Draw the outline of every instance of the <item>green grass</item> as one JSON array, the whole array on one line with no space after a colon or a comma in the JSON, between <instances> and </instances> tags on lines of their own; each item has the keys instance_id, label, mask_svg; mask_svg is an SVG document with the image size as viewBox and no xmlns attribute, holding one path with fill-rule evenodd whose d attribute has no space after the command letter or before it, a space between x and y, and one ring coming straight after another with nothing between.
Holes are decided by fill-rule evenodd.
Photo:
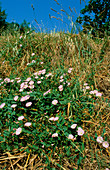
<instances>
[{"instance_id":1,"label":"green grass","mask_svg":"<svg viewBox=\"0 0 110 170\"><path fill-rule=\"evenodd\" d=\"M10 34L1 36L0 53L1 51L0 70L1 77L0 84L0 144L0 168L5 169L9 168L16 169L53 169L74 169L92 169L103 169L110 168L109 159L109 149L108 144L110 140L109 113L109 108L110 104L109 97L109 53L110 38L106 36L102 41L101 39L93 40L91 35L77 34L66 34L62 32L54 34L35 33L30 31L21 36L18 31L15 36ZM98 136L102 136L103 140L101 143L97 142ZM24 124L28 122L30 122L29 127ZM70 127L74 124L78 125L74 128ZM21 128L17 135L17 128ZM52 137L54 133L57 137ZM107 144L103 142L107 140Z\"/></svg>"}]
</instances>

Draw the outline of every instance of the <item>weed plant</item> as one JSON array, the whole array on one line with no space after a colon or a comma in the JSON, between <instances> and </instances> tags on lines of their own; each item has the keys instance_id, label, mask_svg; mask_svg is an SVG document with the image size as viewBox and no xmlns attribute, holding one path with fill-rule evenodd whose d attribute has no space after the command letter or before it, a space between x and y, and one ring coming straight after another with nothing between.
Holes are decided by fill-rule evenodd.
<instances>
[{"instance_id":1,"label":"weed plant","mask_svg":"<svg viewBox=\"0 0 110 170\"><path fill-rule=\"evenodd\" d=\"M103 40L97 39L97 41L93 40L90 35L78 34L72 34L60 32L53 35L51 34L37 33L29 31L22 35L18 34L15 36L10 34L1 36L0 52L1 54L0 65L0 142L0 168L8 169L63 169L67 170L86 169L101 169L99 170L110 168L109 151L109 136L110 132L109 125L109 105L110 107L109 98L109 51L105 44L110 44L109 36ZM99 57L102 55L103 50L103 57Z\"/></svg>"}]
</instances>

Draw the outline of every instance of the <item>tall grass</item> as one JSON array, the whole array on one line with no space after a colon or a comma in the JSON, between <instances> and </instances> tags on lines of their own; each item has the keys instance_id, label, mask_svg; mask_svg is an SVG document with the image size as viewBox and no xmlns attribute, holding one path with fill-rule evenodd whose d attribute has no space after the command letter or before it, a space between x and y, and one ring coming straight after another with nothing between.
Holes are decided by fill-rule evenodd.
<instances>
[{"instance_id":1,"label":"tall grass","mask_svg":"<svg viewBox=\"0 0 110 170\"><path fill-rule=\"evenodd\" d=\"M1 36L0 53L1 53L0 68L0 132L0 168L5 169L75 169L103 169L110 168L109 159L109 139L110 132L109 123L109 108L110 104L109 97L109 51L110 41L109 37L105 37L102 41L101 39L93 40L91 35L86 35L82 33L74 34L61 32L52 34L41 33L37 33L29 31L22 35L18 31L16 36L9 34Z\"/></svg>"}]
</instances>

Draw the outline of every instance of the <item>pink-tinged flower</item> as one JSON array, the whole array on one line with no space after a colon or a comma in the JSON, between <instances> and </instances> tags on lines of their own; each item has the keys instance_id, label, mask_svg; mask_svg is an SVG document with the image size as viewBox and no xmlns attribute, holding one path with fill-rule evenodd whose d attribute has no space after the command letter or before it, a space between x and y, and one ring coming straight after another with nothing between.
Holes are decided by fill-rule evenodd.
<instances>
[{"instance_id":1,"label":"pink-tinged flower","mask_svg":"<svg viewBox=\"0 0 110 170\"><path fill-rule=\"evenodd\" d=\"M93 94L94 94L94 91L91 91L88 93Z\"/></svg>"},{"instance_id":2,"label":"pink-tinged flower","mask_svg":"<svg viewBox=\"0 0 110 170\"><path fill-rule=\"evenodd\" d=\"M15 108L17 105L18 104L15 104L11 105L11 108Z\"/></svg>"},{"instance_id":3,"label":"pink-tinged flower","mask_svg":"<svg viewBox=\"0 0 110 170\"><path fill-rule=\"evenodd\" d=\"M35 79L39 78L37 77L39 76L35 76Z\"/></svg>"},{"instance_id":4,"label":"pink-tinged flower","mask_svg":"<svg viewBox=\"0 0 110 170\"><path fill-rule=\"evenodd\" d=\"M31 80L31 77L29 77L24 81L28 81L27 82Z\"/></svg>"},{"instance_id":5,"label":"pink-tinged flower","mask_svg":"<svg viewBox=\"0 0 110 170\"><path fill-rule=\"evenodd\" d=\"M87 86L88 84L89 83L84 83L84 86Z\"/></svg>"},{"instance_id":6,"label":"pink-tinged flower","mask_svg":"<svg viewBox=\"0 0 110 170\"><path fill-rule=\"evenodd\" d=\"M73 68L70 68L68 69L72 71Z\"/></svg>"},{"instance_id":7,"label":"pink-tinged flower","mask_svg":"<svg viewBox=\"0 0 110 170\"><path fill-rule=\"evenodd\" d=\"M52 118L49 118L49 120L54 121L54 117L50 117Z\"/></svg>"},{"instance_id":8,"label":"pink-tinged flower","mask_svg":"<svg viewBox=\"0 0 110 170\"><path fill-rule=\"evenodd\" d=\"M25 82L21 83L20 87L21 89L24 88L25 83L23 83Z\"/></svg>"},{"instance_id":9,"label":"pink-tinged flower","mask_svg":"<svg viewBox=\"0 0 110 170\"><path fill-rule=\"evenodd\" d=\"M70 83L70 82L67 83L69 87Z\"/></svg>"},{"instance_id":10,"label":"pink-tinged flower","mask_svg":"<svg viewBox=\"0 0 110 170\"><path fill-rule=\"evenodd\" d=\"M15 133L12 133L12 135L13 137Z\"/></svg>"},{"instance_id":11,"label":"pink-tinged flower","mask_svg":"<svg viewBox=\"0 0 110 170\"><path fill-rule=\"evenodd\" d=\"M71 70L68 70L68 73L71 73Z\"/></svg>"},{"instance_id":12,"label":"pink-tinged flower","mask_svg":"<svg viewBox=\"0 0 110 170\"><path fill-rule=\"evenodd\" d=\"M18 77L14 79L18 80L21 79L19 78L21 77Z\"/></svg>"},{"instance_id":13,"label":"pink-tinged flower","mask_svg":"<svg viewBox=\"0 0 110 170\"><path fill-rule=\"evenodd\" d=\"M18 96L15 96L14 99L16 102L18 100Z\"/></svg>"},{"instance_id":14,"label":"pink-tinged flower","mask_svg":"<svg viewBox=\"0 0 110 170\"><path fill-rule=\"evenodd\" d=\"M41 69L39 72L38 70L38 75L41 75L42 71Z\"/></svg>"},{"instance_id":15,"label":"pink-tinged flower","mask_svg":"<svg viewBox=\"0 0 110 170\"><path fill-rule=\"evenodd\" d=\"M32 105L32 102L28 102L27 104L26 102L26 107L28 107Z\"/></svg>"},{"instance_id":16,"label":"pink-tinged flower","mask_svg":"<svg viewBox=\"0 0 110 170\"><path fill-rule=\"evenodd\" d=\"M54 133L53 135L52 133L52 137L58 137L58 133Z\"/></svg>"},{"instance_id":17,"label":"pink-tinged flower","mask_svg":"<svg viewBox=\"0 0 110 170\"><path fill-rule=\"evenodd\" d=\"M70 128L75 129L77 125L77 124L74 124L70 126L72 127Z\"/></svg>"},{"instance_id":18,"label":"pink-tinged flower","mask_svg":"<svg viewBox=\"0 0 110 170\"><path fill-rule=\"evenodd\" d=\"M63 79L63 76L60 76L60 79Z\"/></svg>"},{"instance_id":19,"label":"pink-tinged flower","mask_svg":"<svg viewBox=\"0 0 110 170\"><path fill-rule=\"evenodd\" d=\"M29 88L32 89L34 88L34 85L30 85Z\"/></svg>"},{"instance_id":20,"label":"pink-tinged flower","mask_svg":"<svg viewBox=\"0 0 110 170\"><path fill-rule=\"evenodd\" d=\"M1 82L2 85L4 82Z\"/></svg>"},{"instance_id":21,"label":"pink-tinged flower","mask_svg":"<svg viewBox=\"0 0 110 170\"><path fill-rule=\"evenodd\" d=\"M43 62L40 62L40 64L43 64Z\"/></svg>"},{"instance_id":22,"label":"pink-tinged flower","mask_svg":"<svg viewBox=\"0 0 110 170\"><path fill-rule=\"evenodd\" d=\"M59 102L57 100L53 100L52 103L54 105L55 105Z\"/></svg>"},{"instance_id":23,"label":"pink-tinged flower","mask_svg":"<svg viewBox=\"0 0 110 170\"><path fill-rule=\"evenodd\" d=\"M60 118L58 117L52 117L48 119L52 121L56 121Z\"/></svg>"},{"instance_id":24,"label":"pink-tinged flower","mask_svg":"<svg viewBox=\"0 0 110 170\"><path fill-rule=\"evenodd\" d=\"M44 79L44 77L41 77L41 79Z\"/></svg>"},{"instance_id":25,"label":"pink-tinged flower","mask_svg":"<svg viewBox=\"0 0 110 170\"><path fill-rule=\"evenodd\" d=\"M97 137L97 142L100 143L104 142L103 141L103 138L100 136Z\"/></svg>"},{"instance_id":26,"label":"pink-tinged flower","mask_svg":"<svg viewBox=\"0 0 110 170\"><path fill-rule=\"evenodd\" d=\"M61 85L57 88L59 88L59 91L63 91L63 85Z\"/></svg>"},{"instance_id":27,"label":"pink-tinged flower","mask_svg":"<svg viewBox=\"0 0 110 170\"><path fill-rule=\"evenodd\" d=\"M105 170L109 170L107 167Z\"/></svg>"},{"instance_id":28,"label":"pink-tinged flower","mask_svg":"<svg viewBox=\"0 0 110 170\"><path fill-rule=\"evenodd\" d=\"M19 118L18 116L18 120L23 120L24 118L24 116L20 116Z\"/></svg>"},{"instance_id":29,"label":"pink-tinged flower","mask_svg":"<svg viewBox=\"0 0 110 170\"><path fill-rule=\"evenodd\" d=\"M65 79L62 79L58 81L62 82L65 81L63 80Z\"/></svg>"},{"instance_id":30,"label":"pink-tinged flower","mask_svg":"<svg viewBox=\"0 0 110 170\"><path fill-rule=\"evenodd\" d=\"M9 78L5 78L4 81L8 83L10 82L10 79Z\"/></svg>"},{"instance_id":31,"label":"pink-tinged flower","mask_svg":"<svg viewBox=\"0 0 110 170\"><path fill-rule=\"evenodd\" d=\"M82 136L84 134L84 130L80 127L78 127L78 131L77 131L79 136Z\"/></svg>"},{"instance_id":32,"label":"pink-tinged flower","mask_svg":"<svg viewBox=\"0 0 110 170\"><path fill-rule=\"evenodd\" d=\"M46 74L46 77L52 76L52 73L48 73L50 74Z\"/></svg>"},{"instance_id":33,"label":"pink-tinged flower","mask_svg":"<svg viewBox=\"0 0 110 170\"><path fill-rule=\"evenodd\" d=\"M31 80L29 83L31 85L35 84L33 83L35 82Z\"/></svg>"},{"instance_id":34,"label":"pink-tinged flower","mask_svg":"<svg viewBox=\"0 0 110 170\"><path fill-rule=\"evenodd\" d=\"M100 92L96 93L96 96L101 97L102 95L102 93L98 93Z\"/></svg>"},{"instance_id":35,"label":"pink-tinged flower","mask_svg":"<svg viewBox=\"0 0 110 170\"><path fill-rule=\"evenodd\" d=\"M68 71L68 73L71 73L72 69L73 68L69 68Z\"/></svg>"},{"instance_id":36,"label":"pink-tinged flower","mask_svg":"<svg viewBox=\"0 0 110 170\"><path fill-rule=\"evenodd\" d=\"M2 103L0 106L0 108L3 108L5 105L5 103Z\"/></svg>"},{"instance_id":37,"label":"pink-tinged flower","mask_svg":"<svg viewBox=\"0 0 110 170\"><path fill-rule=\"evenodd\" d=\"M20 44L20 47L22 47L22 44Z\"/></svg>"},{"instance_id":38,"label":"pink-tinged flower","mask_svg":"<svg viewBox=\"0 0 110 170\"><path fill-rule=\"evenodd\" d=\"M99 92L96 90L94 90L95 95L97 93Z\"/></svg>"},{"instance_id":39,"label":"pink-tinged flower","mask_svg":"<svg viewBox=\"0 0 110 170\"><path fill-rule=\"evenodd\" d=\"M37 76L39 72L35 72L34 75Z\"/></svg>"},{"instance_id":40,"label":"pink-tinged flower","mask_svg":"<svg viewBox=\"0 0 110 170\"><path fill-rule=\"evenodd\" d=\"M74 139L74 136L71 134L69 134L68 139Z\"/></svg>"},{"instance_id":41,"label":"pink-tinged flower","mask_svg":"<svg viewBox=\"0 0 110 170\"><path fill-rule=\"evenodd\" d=\"M102 143L103 147L108 148L109 147L109 143L106 141L105 141Z\"/></svg>"},{"instance_id":42,"label":"pink-tinged flower","mask_svg":"<svg viewBox=\"0 0 110 170\"><path fill-rule=\"evenodd\" d=\"M50 89L44 93L43 96L44 96L49 93L50 93Z\"/></svg>"},{"instance_id":43,"label":"pink-tinged flower","mask_svg":"<svg viewBox=\"0 0 110 170\"><path fill-rule=\"evenodd\" d=\"M22 128L18 127L20 128L16 129L16 135L18 135L22 132Z\"/></svg>"},{"instance_id":44,"label":"pink-tinged flower","mask_svg":"<svg viewBox=\"0 0 110 170\"><path fill-rule=\"evenodd\" d=\"M31 63L36 63L35 59L34 61L33 59Z\"/></svg>"},{"instance_id":45,"label":"pink-tinged flower","mask_svg":"<svg viewBox=\"0 0 110 170\"><path fill-rule=\"evenodd\" d=\"M21 79L17 81L17 83L21 82Z\"/></svg>"},{"instance_id":46,"label":"pink-tinged flower","mask_svg":"<svg viewBox=\"0 0 110 170\"><path fill-rule=\"evenodd\" d=\"M25 96L21 97L20 101L22 102L25 101L25 97L23 97Z\"/></svg>"},{"instance_id":47,"label":"pink-tinged flower","mask_svg":"<svg viewBox=\"0 0 110 170\"><path fill-rule=\"evenodd\" d=\"M56 117L55 116L54 121L57 121L59 118L60 117Z\"/></svg>"},{"instance_id":48,"label":"pink-tinged flower","mask_svg":"<svg viewBox=\"0 0 110 170\"><path fill-rule=\"evenodd\" d=\"M37 84L40 84L41 82L42 81L37 81Z\"/></svg>"},{"instance_id":49,"label":"pink-tinged flower","mask_svg":"<svg viewBox=\"0 0 110 170\"><path fill-rule=\"evenodd\" d=\"M90 89L90 87L88 86L86 86L85 89Z\"/></svg>"},{"instance_id":50,"label":"pink-tinged flower","mask_svg":"<svg viewBox=\"0 0 110 170\"><path fill-rule=\"evenodd\" d=\"M21 39L22 37L23 36L18 37Z\"/></svg>"},{"instance_id":51,"label":"pink-tinged flower","mask_svg":"<svg viewBox=\"0 0 110 170\"><path fill-rule=\"evenodd\" d=\"M33 56L36 54L34 53L30 54Z\"/></svg>"},{"instance_id":52,"label":"pink-tinged flower","mask_svg":"<svg viewBox=\"0 0 110 170\"><path fill-rule=\"evenodd\" d=\"M22 102L27 100L31 97L28 95L21 97L20 101Z\"/></svg>"},{"instance_id":53,"label":"pink-tinged flower","mask_svg":"<svg viewBox=\"0 0 110 170\"><path fill-rule=\"evenodd\" d=\"M46 69L43 69L42 72L43 76L46 72Z\"/></svg>"},{"instance_id":54,"label":"pink-tinged flower","mask_svg":"<svg viewBox=\"0 0 110 170\"><path fill-rule=\"evenodd\" d=\"M14 81L14 79L11 79L13 80L9 81L13 83Z\"/></svg>"},{"instance_id":55,"label":"pink-tinged flower","mask_svg":"<svg viewBox=\"0 0 110 170\"><path fill-rule=\"evenodd\" d=\"M26 126L28 127L31 126L31 122L27 122L23 125Z\"/></svg>"},{"instance_id":56,"label":"pink-tinged flower","mask_svg":"<svg viewBox=\"0 0 110 170\"><path fill-rule=\"evenodd\" d=\"M26 85L28 84L24 85L23 89L24 87L24 89L28 88L28 85Z\"/></svg>"}]
</instances>

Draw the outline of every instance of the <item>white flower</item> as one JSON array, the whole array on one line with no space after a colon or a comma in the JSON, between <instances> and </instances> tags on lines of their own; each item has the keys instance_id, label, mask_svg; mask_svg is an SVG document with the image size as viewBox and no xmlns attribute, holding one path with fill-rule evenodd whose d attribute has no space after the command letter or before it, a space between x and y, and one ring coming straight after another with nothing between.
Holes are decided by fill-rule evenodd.
<instances>
[{"instance_id":1,"label":"white flower","mask_svg":"<svg viewBox=\"0 0 110 170\"><path fill-rule=\"evenodd\" d=\"M31 77L29 77L24 81L30 81L31 79Z\"/></svg>"},{"instance_id":2,"label":"white flower","mask_svg":"<svg viewBox=\"0 0 110 170\"><path fill-rule=\"evenodd\" d=\"M33 56L36 54L34 53L30 54Z\"/></svg>"},{"instance_id":3,"label":"white flower","mask_svg":"<svg viewBox=\"0 0 110 170\"><path fill-rule=\"evenodd\" d=\"M5 105L5 103L2 103L0 106L0 108L3 108Z\"/></svg>"},{"instance_id":4,"label":"white flower","mask_svg":"<svg viewBox=\"0 0 110 170\"><path fill-rule=\"evenodd\" d=\"M17 81L17 83L21 82L21 79Z\"/></svg>"},{"instance_id":5,"label":"white flower","mask_svg":"<svg viewBox=\"0 0 110 170\"><path fill-rule=\"evenodd\" d=\"M26 102L26 107L28 107L32 105L32 102L28 102L27 104Z\"/></svg>"},{"instance_id":6,"label":"white flower","mask_svg":"<svg viewBox=\"0 0 110 170\"><path fill-rule=\"evenodd\" d=\"M16 102L18 100L18 96L15 96L14 99Z\"/></svg>"},{"instance_id":7,"label":"white flower","mask_svg":"<svg viewBox=\"0 0 110 170\"><path fill-rule=\"evenodd\" d=\"M23 36L18 37L21 39L22 37Z\"/></svg>"},{"instance_id":8,"label":"white flower","mask_svg":"<svg viewBox=\"0 0 110 170\"><path fill-rule=\"evenodd\" d=\"M62 82L65 81L63 80L65 79L62 79L58 81Z\"/></svg>"},{"instance_id":9,"label":"white flower","mask_svg":"<svg viewBox=\"0 0 110 170\"><path fill-rule=\"evenodd\" d=\"M68 139L74 139L74 136L71 134L69 134Z\"/></svg>"},{"instance_id":10,"label":"white flower","mask_svg":"<svg viewBox=\"0 0 110 170\"><path fill-rule=\"evenodd\" d=\"M101 97L102 95L102 93L98 93L100 92L96 93L96 96Z\"/></svg>"},{"instance_id":11,"label":"white flower","mask_svg":"<svg viewBox=\"0 0 110 170\"><path fill-rule=\"evenodd\" d=\"M53 135L52 133L52 137L58 137L58 133L54 133Z\"/></svg>"},{"instance_id":12,"label":"white flower","mask_svg":"<svg viewBox=\"0 0 110 170\"><path fill-rule=\"evenodd\" d=\"M80 127L78 127L78 131L77 131L79 136L82 136L84 134L84 130Z\"/></svg>"},{"instance_id":13,"label":"white flower","mask_svg":"<svg viewBox=\"0 0 110 170\"><path fill-rule=\"evenodd\" d=\"M24 116L20 116L19 118L18 116L18 120L23 120L24 118Z\"/></svg>"},{"instance_id":14,"label":"white flower","mask_svg":"<svg viewBox=\"0 0 110 170\"><path fill-rule=\"evenodd\" d=\"M31 126L31 122L27 122L23 125L26 126L28 126L26 127Z\"/></svg>"},{"instance_id":15,"label":"white flower","mask_svg":"<svg viewBox=\"0 0 110 170\"><path fill-rule=\"evenodd\" d=\"M102 143L103 147L108 148L109 147L109 143L106 141L105 141Z\"/></svg>"},{"instance_id":16,"label":"white flower","mask_svg":"<svg viewBox=\"0 0 110 170\"><path fill-rule=\"evenodd\" d=\"M35 82L31 80L29 83L31 85L35 84L33 83Z\"/></svg>"},{"instance_id":17,"label":"white flower","mask_svg":"<svg viewBox=\"0 0 110 170\"><path fill-rule=\"evenodd\" d=\"M75 129L77 125L77 124L74 124L70 126L72 127L70 128Z\"/></svg>"},{"instance_id":18,"label":"white flower","mask_svg":"<svg viewBox=\"0 0 110 170\"><path fill-rule=\"evenodd\" d=\"M103 138L100 136L97 137L97 142L100 143L104 142L103 141Z\"/></svg>"},{"instance_id":19,"label":"white flower","mask_svg":"<svg viewBox=\"0 0 110 170\"><path fill-rule=\"evenodd\" d=\"M34 60L32 60L32 63L36 63L36 61Z\"/></svg>"},{"instance_id":20,"label":"white flower","mask_svg":"<svg viewBox=\"0 0 110 170\"><path fill-rule=\"evenodd\" d=\"M41 82L42 81L37 81L37 84L40 84Z\"/></svg>"},{"instance_id":21,"label":"white flower","mask_svg":"<svg viewBox=\"0 0 110 170\"><path fill-rule=\"evenodd\" d=\"M88 84L89 83L84 83L84 86L87 86Z\"/></svg>"},{"instance_id":22,"label":"white flower","mask_svg":"<svg viewBox=\"0 0 110 170\"><path fill-rule=\"evenodd\" d=\"M11 108L15 108L17 105L18 104L15 104L11 105Z\"/></svg>"},{"instance_id":23,"label":"white flower","mask_svg":"<svg viewBox=\"0 0 110 170\"><path fill-rule=\"evenodd\" d=\"M59 102L57 100L53 100L52 103L54 105L55 105Z\"/></svg>"},{"instance_id":24,"label":"white flower","mask_svg":"<svg viewBox=\"0 0 110 170\"><path fill-rule=\"evenodd\" d=\"M54 117L50 117L52 118L49 118L49 120L54 121Z\"/></svg>"},{"instance_id":25,"label":"white flower","mask_svg":"<svg viewBox=\"0 0 110 170\"><path fill-rule=\"evenodd\" d=\"M57 88L59 88L59 91L63 91L63 85L61 85Z\"/></svg>"},{"instance_id":26,"label":"white flower","mask_svg":"<svg viewBox=\"0 0 110 170\"><path fill-rule=\"evenodd\" d=\"M86 86L85 89L90 89L90 87L88 86Z\"/></svg>"},{"instance_id":27,"label":"white flower","mask_svg":"<svg viewBox=\"0 0 110 170\"><path fill-rule=\"evenodd\" d=\"M19 135L21 133L22 129L23 128L18 127L20 128L16 129L16 135Z\"/></svg>"},{"instance_id":28,"label":"white flower","mask_svg":"<svg viewBox=\"0 0 110 170\"><path fill-rule=\"evenodd\" d=\"M59 118L60 117L56 117L55 116L54 121L57 121Z\"/></svg>"}]
</instances>

